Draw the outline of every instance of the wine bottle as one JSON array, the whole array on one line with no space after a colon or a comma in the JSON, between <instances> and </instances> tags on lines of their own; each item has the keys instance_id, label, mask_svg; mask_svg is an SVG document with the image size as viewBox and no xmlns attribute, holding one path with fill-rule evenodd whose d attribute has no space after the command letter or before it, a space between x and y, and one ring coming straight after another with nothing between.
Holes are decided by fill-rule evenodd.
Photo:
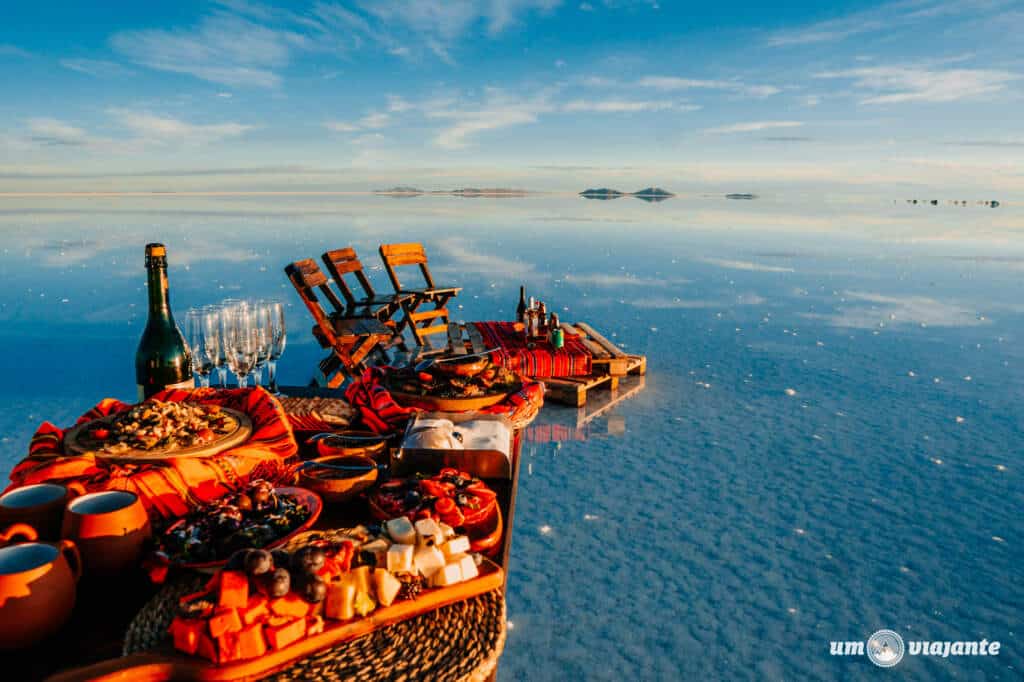
<instances>
[{"instance_id":1,"label":"wine bottle","mask_svg":"<svg viewBox=\"0 0 1024 682\"><path fill-rule=\"evenodd\" d=\"M525 321L525 316L527 308L525 293L525 286L520 286L520 293L519 302L516 311L516 318L517 322L524 323Z\"/></svg>"},{"instance_id":2,"label":"wine bottle","mask_svg":"<svg viewBox=\"0 0 1024 682\"><path fill-rule=\"evenodd\" d=\"M182 334L174 321L169 302L166 253L165 245L154 243L146 245L146 260L149 306L147 323L139 343L135 360L138 397L141 402L165 388L193 388L191 353Z\"/></svg>"}]
</instances>

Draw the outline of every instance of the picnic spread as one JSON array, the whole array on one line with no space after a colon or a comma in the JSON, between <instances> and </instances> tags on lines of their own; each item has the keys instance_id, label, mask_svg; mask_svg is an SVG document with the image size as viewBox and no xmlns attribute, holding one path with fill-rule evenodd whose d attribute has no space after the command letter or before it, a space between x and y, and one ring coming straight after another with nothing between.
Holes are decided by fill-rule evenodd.
<instances>
[{"instance_id":1,"label":"picnic spread","mask_svg":"<svg viewBox=\"0 0 1024 682\"><path fill-rule=\"evenodd\" d=\"M645 373L645 359L624 352L587 324L565 325L521 289L516 321L452 322L447 305L462 289L434 282L422 244L382 244L379 252L394 293L377 293L351 247L323 253L326 275L312 258L293 262L284 271L313 320L312 335L327 352L308 387L277 387L276 366L286 346L282 303L232 299L188 311L183 335L170 312L164 245L148 245L150 317L136 356L139 402L105 398L70 425L41 424L0 498L0 647L27 679L65 680L415 679L481 680L493 676L505 641L505 589L522 443L547 396L580 405L591 388L616 390L619 377ZM421 282L407 287L398 274L414 268ZM228 369L237 377L237 388L227 384Z\"/></svg>"}]
</instances>

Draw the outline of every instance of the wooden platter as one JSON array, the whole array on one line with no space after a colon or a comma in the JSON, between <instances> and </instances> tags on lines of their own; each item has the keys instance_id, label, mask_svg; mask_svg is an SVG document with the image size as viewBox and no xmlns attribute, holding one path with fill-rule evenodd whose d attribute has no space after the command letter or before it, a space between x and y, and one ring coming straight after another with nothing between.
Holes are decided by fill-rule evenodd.
<instances>
[{"instance_id":1,"label":"wooden platter","mask_svg":"<svg viewBox=\"0 0 1024 682\"><path fill-rule=\"evenodd\" d=\"M84 680L96 682L125 682L132 681L159 682L171 680L230 681L255 680L287 667L296 661L322 650L332 648L347 641L366 635L386 626L415 617L444 606L502 588L504 580L504 570L485 558L479 567L480 575L472 580L425 592L415 600L395 602L391 606L379 608L366 617L345 622L326 620L324 632L300 640L280 650L271 650L262 657L219 665L196 656L188 656L174 651L169 640L164 647L145 653L135 654L64 672L48 679L52 682L70 682Z\"/></svg>"},{"instance_id":2,"label":"wooden platter","mask_svg":"<svg viewBox=\"0 0 1024 682\"><path fill-rule=\"evenodd\" d=\"M170 450L164 449L142 450L132 449L114 453L102 452L86 444L85 434L90 430L114 420L117 415L111 415L74 426L65 433L63 445L65 453L73 455L90 453L101 459L122 462L149 463L185 457L208 457L222 452L245 442L251 436L253 428L251 419L245 413L222 406L222 411L237 420L238 426L232 433L222 435L212 442L190 447Z\"/></svg>"},{"instance_id":3,"label":"wooden platter","mask_svg":"<svg viewBox=\"0 0 1024 682\"><path fill-rule=\"evenodd\" d=\"M479 410L496 405L506 400L508 396L522 390L522 384L518 384L510 391L478 397L466 398L447 398L425 395L412 394L389 389L396 402L404 406L415 404L425 406L435 411L448 412L466 412Z\"/></svg>"}]
</instances>

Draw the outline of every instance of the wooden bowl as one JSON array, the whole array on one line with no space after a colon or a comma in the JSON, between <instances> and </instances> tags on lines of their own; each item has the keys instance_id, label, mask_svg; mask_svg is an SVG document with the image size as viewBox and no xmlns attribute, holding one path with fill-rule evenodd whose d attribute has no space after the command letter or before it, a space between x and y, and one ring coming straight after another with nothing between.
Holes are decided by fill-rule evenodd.
<instances>
[{"instance_id":1,"label":"wooden bowl","mask_svg":"<svg viewBox=\"0 0 1024 682\"><path fill-rule=\"evenodd\" d=\"M446 359L442 362L435 362L432 369L443 374L468 377L476 376L491 364L488 357L470 357L463 359Z\"/></svg>"},{"instance_id":2,"label":"wooden bowl","mask_svg":"<svg viewBox=\"0 0 1024 682\"><path fill-rule=\"evenodd\" d=\"M427 395L423 396L395 391L390 391L393 397L398 404L403 406L414 405L427 407L433 410L445 412L466 412L480 410L501 403L511 394L521 389L521 385L509 392L487 395L479 397L461 398L444 398Z\"/></svg>"},{"instance_id":3,"label":"wooden bowl","mask_svg":"<svg viewBox=\"0 0 1024 682\"><path fill-rule=\"evenodd\" d=\"M384 436L368 431L345 431L316 439L316 448L319 458L350 456L363 456L378 462L385 462L387 458L387 450L388 436Z\"/></svg>"},{"instance_id":4,"label":"wooden bowl","mask_svg":"<svg viewBox=\"0 0 1024 682\"><path fill-rule=\"evenodd\" d=\"M321 462L327 464L353 466L365 466L370 468L364 473L353 472L353 476L341 477L347 473L325 468L310 467L299 470L299 478L302 485L317 492L323 499L332 502L343 502L351 499L376 483L378 476L377 463L370 457L362 455L342 455L316 458L311 462ZM336 474L337 478L329 477Z\"/></svg>"}]
</instances>

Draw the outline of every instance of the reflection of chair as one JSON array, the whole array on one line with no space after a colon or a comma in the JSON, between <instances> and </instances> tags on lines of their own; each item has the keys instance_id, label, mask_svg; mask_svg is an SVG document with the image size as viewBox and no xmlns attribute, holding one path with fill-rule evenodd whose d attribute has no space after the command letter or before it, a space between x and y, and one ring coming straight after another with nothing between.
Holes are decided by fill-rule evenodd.
<instances>
[{"instance_id":1,"label":"reflection of chair","mask_svg":"<svg viewBox=\"0 0 1024 682\"><path fill-rule=\"evenodd\" d=\"M381 345L392 337L393 331L374 317L346 317L342 314L345 308L335 292L330 289L327 278L313 259L305 259L288 265L284 270L316 322L312 332L322 347L331 349L333 354L320 362L320 369L325 383L330 387L337 387L348 377L356 376L365 369L368 356L375 351L387 359ZM318 289L338 313L327 314L316 295L314 289Z\"/></svg>"},{"instance_id":2,"label":"reflection of chair","mask_svg":"<svg viewBox=\"0 0 1024 682\"><path fill-rule=\"evenodd\" d=\"M403 320L402 324L396 324L392 319L397 311L402 308L402 303L415 297L413 293L377 294L366 275L354 249L349 247L326 252L322 255L322 259L335 284L343 296L345 304L343 310L338 311L341 318L371 317L376 319L393 330L400 346L405 350L405 345L401 335L402 328L409 320ZM359 299L345 281L345 275L352 275L364 295Z\"/></svg>"},{"instance_id":3,"label":"reflection of chair","mask_svg":"<svg viewBox=\"0 0 1024 682\"><path fill-rule=\"evenodd\" d=\"M458 287L440 287L436 286L429 270L426 253L421 243L401 243L380 245L380 254L396 295L411 295L410 299L403 301L401 305L405 313L405 323L410 329L417 344L422 346L428 343L427 337L434 334L443 334L447 337L449 317L446 303L462 290ZM403 288L396 272L396 268L411 265L418 265L426 286L422 288ZM418 308L425 303L433 303L434 309L418 312ZM446 347L445 343L435 350L442 350Z\"/></svg>"}]
</instances>

